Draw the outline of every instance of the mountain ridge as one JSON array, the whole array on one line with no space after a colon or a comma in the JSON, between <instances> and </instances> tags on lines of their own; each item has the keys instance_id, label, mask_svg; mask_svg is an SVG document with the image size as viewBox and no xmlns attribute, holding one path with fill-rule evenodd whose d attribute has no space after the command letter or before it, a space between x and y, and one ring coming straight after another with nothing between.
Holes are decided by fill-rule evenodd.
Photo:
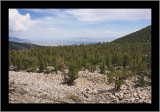
<instances>
[{"instance_id":1,"label":"mountain ridge","mask_svg":"<svg viewBox=\"0 0 160 112\"><path fill-rule=\"evenodd\" d=\"M30 40L26 39L22 39L15 37L9 37L9 41L20 42L30 42Z\"/></svg>"},{"instance_id":2,"label":"mountain ridge","mask_svg":"<svg viewBox=\"0 0 160 112\"><path fill-rule=\"evenodd\" d=\"M127 43L134 42L151 42L151 25L148 26L142 29L137 31L124 36L114 40L111 42L118 43L122 43L129 42Z\"/></svg>"},{"instance_id":3,"label":"mountain ridge","mask_svg":"<svg viewBox=\"0 0 160 112\"><path fill-rule=\"evenodd\" d=\"M151 25L148 26L137 31L124 36L114 40L108 43L124 43L139 42L151 42ZM25 39L20 39L16 37L9 37L9 49L12 50L23 49L28 48L26 49L33 47L43 47L44 45L37 44L39 43L37 42L33 42L29 40ZM66 45L74 45L89 44L95 44L100 42L89 41L91 42L85 41L83 40L84 38L81 39L84 41L73 41L75 40L68 41L67 40ZM54 44L52 45L51 46L58 46L58 43L54 42L53 42L49 44ZM45 45L46 46L50 46L50 45ZM89 38L88 36L87 40ZM63 43L59 44L60 45ZM79 37L78 39L80 39ZM43 44L45 44L44 42Z\"/></svg>"},{"instance_id":4,"label":"mountain ridge","mask_svg":"<svg viewBox=\"0 0 160 112\"><path fill-rule=\"evenodd\" d=\"M25 43L16 42L12 41L9 41L9 50L16 50L25 49L29 49L33 47L44 47L42 46L30 43L25 42Z\"/></svg>"}]
</instances>

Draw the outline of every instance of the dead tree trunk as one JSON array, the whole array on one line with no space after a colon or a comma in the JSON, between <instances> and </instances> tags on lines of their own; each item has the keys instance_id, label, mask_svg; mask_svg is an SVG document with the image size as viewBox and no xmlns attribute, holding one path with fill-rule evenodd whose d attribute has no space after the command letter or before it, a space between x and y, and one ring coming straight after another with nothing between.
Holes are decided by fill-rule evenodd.
<instances>
[{"instance_id":1,"label":"dead tree trunk","mask_svg":"<svg viewBox=\"0 0 160 112\"><path fill-rule=\"evenodd\" d=\"M65 70L64 59L62 61L62 71L64 76L64 80L66 83L66 77Z\"/></svg>"}]
</instances>

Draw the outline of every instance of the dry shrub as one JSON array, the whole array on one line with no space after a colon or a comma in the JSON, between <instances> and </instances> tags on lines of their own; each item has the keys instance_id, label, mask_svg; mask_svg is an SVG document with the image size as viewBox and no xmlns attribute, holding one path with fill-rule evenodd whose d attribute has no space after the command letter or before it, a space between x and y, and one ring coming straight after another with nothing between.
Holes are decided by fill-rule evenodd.
<instances>
[{"instance_id":1,"label":"dry shrub","mask_svg":"<svg viewBox=\"0 0 160 112\"><path fill-rule=\"evenodd\" d=\"M76 95L72 94L66 96L68 97L66 98L71 99L77 103L79 103L83 102L82 98Z\"/></svg>"}]
</instances>

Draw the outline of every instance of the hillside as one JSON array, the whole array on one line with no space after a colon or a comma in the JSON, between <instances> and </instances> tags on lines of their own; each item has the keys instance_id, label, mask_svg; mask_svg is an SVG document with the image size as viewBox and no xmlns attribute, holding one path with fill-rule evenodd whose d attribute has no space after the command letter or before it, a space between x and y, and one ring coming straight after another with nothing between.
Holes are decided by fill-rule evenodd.
<instances>
[{"instance_id":1,"label":"hillside","mask_svg":"<svg viewBox=\"0 0 160 112\"><path fill-rule=\"evenodd\" d=\"M9 37L9 41L20 42L30 42L30 40L17 38L18 37Z\"/></svg>"},{"instance_id":2,"label":"hillside","mask_svg":"<svg viewBox=\"0 0 160 112\"><path fill-rule=\"evenodd\" d=\"M134 87L136 84L132 81L126 80L126 84L122 86L121 91L116 91L113 84L108 84L108 79L106 75L99 74L96 70L94 73L92 73L86 70L87 71L81 71L78 73L80 77L75 80L75 85L73 86L69 86L63 82L63 74L59 71L58 74L51 74L35 73L19 72L9 71L9 103L13 104L16 103L147 103L151 104L151 86L139 87ZM150 80L146 80L149 81L150 83Z\"/></svg>"},{"instance_id":3,"label":"hillside","mask_svg":"<svg viewBox=\"0 0 160 112\"><path fill-rule=\"evenodd\" d=\"M34 47L43 47L41 46L29 43L21 43L17 42L9 41L9 50L15 50L24 49L28 49Z\"/></svg>"},{"instance_id":4,"label":"hillside","mask_svg":"<svg viewBox=\"0 0 160 112\"><path fill-rule=\"evenodd\" d=\"M129 42L127 43L136 42L151 42L151 26L152 25L148 26L140 30L130 34L117 39L111 42L118 43L125 43Z\"/></svg>"},{"instance_id":5,"label":"hillside","mask_svg":"<svg viewBox=\"0 0 160 112\"><path fill-rule=\"evenodd\" d=\"M20 50L9 50L9 103L151 103L151 41L151 34L150 32L151 26L150 26L131 34L123 37L113 42L91 44L83 45L85 44L68 46L46 47L34 47L30 49ZM25 48L22 45L21 48Z\"/></svg>"}]
</instances>

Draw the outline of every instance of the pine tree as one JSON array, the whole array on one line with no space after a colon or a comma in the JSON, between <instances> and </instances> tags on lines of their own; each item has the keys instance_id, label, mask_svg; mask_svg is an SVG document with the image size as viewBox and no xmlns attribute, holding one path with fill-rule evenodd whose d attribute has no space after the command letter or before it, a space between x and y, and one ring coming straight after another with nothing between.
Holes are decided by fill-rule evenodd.
<instances>
[{"instance_id":1,"label":"pine tree","mask_svg":"<svg viewBox=\"0 0 160 112\"><path fill-rule=\"evenodd\" d=\"M125 69L127 65L129 65L130 60L129 59L129 55L127 54L126 53L123 57L123 66Z\"/></svg>"},{"instance_id":2,"label":"pine tree","mask_svg":"<svg viewBox=\"0 0 160 112\"><path fill-rule=\"evenodd\" d=\"M110 83L114 83L115 85L115 87L118 91L120 89L121 85L122 85L126 82L123 81L132 76L132 72L128 69L124 69L122 70L117 70L107 73L108 78L108 82Z\"/></svg>"},{"instance_id":3,"label":"pine tree","mask_svg":"<svg viewBox=\"0 0 160 112\"><path fill-rule=\"evenodd\" d=\"M108 69L111 65L111 59L109 54L108 54L106 60L106 64Z\"/></svg>"},{"instance_id":4,"label":"pine tree","mask_svg":"<svg viewBox=\"0 0 160 112\"><path fill-rule=\"evenodd\" d=\"M56 73L57 75L58 68L57 61L56 57L53 57L52 60L54 68L54 70Z\"/></svg>"},{"instance_id":5,"label":"pine tree","mask_svg":"<svg viewBox=\"0 0 160 112\"><path fill-rule=\"evenodd\" d=\"M106 70L105 61L103 58L100 66L100 72L101 74L105 74Z\"/></svg>"},{"instance_id":6,"label":"pine tree","mask_svg":"<svg viewBox=\"0 0 160 112\"><path fill-rule=\"evenodd\" d=\"M65 81L69 84L73 84L74 83L74 79L75 81L78 77L78 67L76 62L74 61L69 61L71 62L67 62L69 63L67 64L69 69L69 73L67 75L67 81Z\"/></svg>"},{"instance_id":7,"label":"pine tree","mask_svg":"<svg viewBox=\"0 0 160 112\"><path fill-rule=\"evenodd\" d=\"M89 69L92 73L93 72L99 67L101 69L101 73L105 73L105 66L107 66L107 68L110 72L114 72L114 69L119 66L123 66L123 68L130 68L135 75L139 75L143 74L151 77L151 42L133 42L136 40L141 41L136 36L136 39L130 40L132 42L122 42L118 43L116 42L106 43L102 43L83 45L62 46L52 47L46 47L34 48L22 50L17 50L9 51L9 65L13 65L13 66L24 70L28 69L28 71L34 71L38 68L41 70L38 72L42 72L47 70L47 66L53 66L55 69L56 74L58 70L62 70L62 60L60 59L64 59L64 63L67 69L67 63L73 62L72 61L76 63L78 71L79 70L80 70L84 67L85 69ZM100 57L105 57L105 65L103 62ZM116 83L117 84L121 84L121 81ZM33 64L36 62L37 59L37 64ZM136 35L139 36L144 36L142 35ZM146 35L144 38L147 37ZM129 40L129 38L126 39Z\"/></svg>"},{"instance_id":8,"label":"pine tree","mask_svg":"<svg viewBox=\"0 0 160 112\"><path fill-rule=\"evenodd\" d=\"M140 75L138 78L138 83L140 86L144 86L148 83L144 80L144 75Z\"/></svg>"},{"instance_id":9,"label":"pine tree","mask_svg":"<svg viewBox=\"0 0 160 112\"><path fill-rule=\"evenodd\" d=\"M25 64L24 67L26 68L27 72L37 72L38 64L38 60L36 58L32 57L27 57L23 60L25 60Z\"/></svg>"},{"instance_id":10,"label":"pine tree","mask_svg":"<svg viewBox=\"0 0 160 112\"><path fill-rule=\"evenodd\" d=\"M38 63L39 67L39 72L44 72L45 69L46 71L47 65L44 58L42 57L40 58L39 59L39 65Z\"/></svg>"}]
</instances>

